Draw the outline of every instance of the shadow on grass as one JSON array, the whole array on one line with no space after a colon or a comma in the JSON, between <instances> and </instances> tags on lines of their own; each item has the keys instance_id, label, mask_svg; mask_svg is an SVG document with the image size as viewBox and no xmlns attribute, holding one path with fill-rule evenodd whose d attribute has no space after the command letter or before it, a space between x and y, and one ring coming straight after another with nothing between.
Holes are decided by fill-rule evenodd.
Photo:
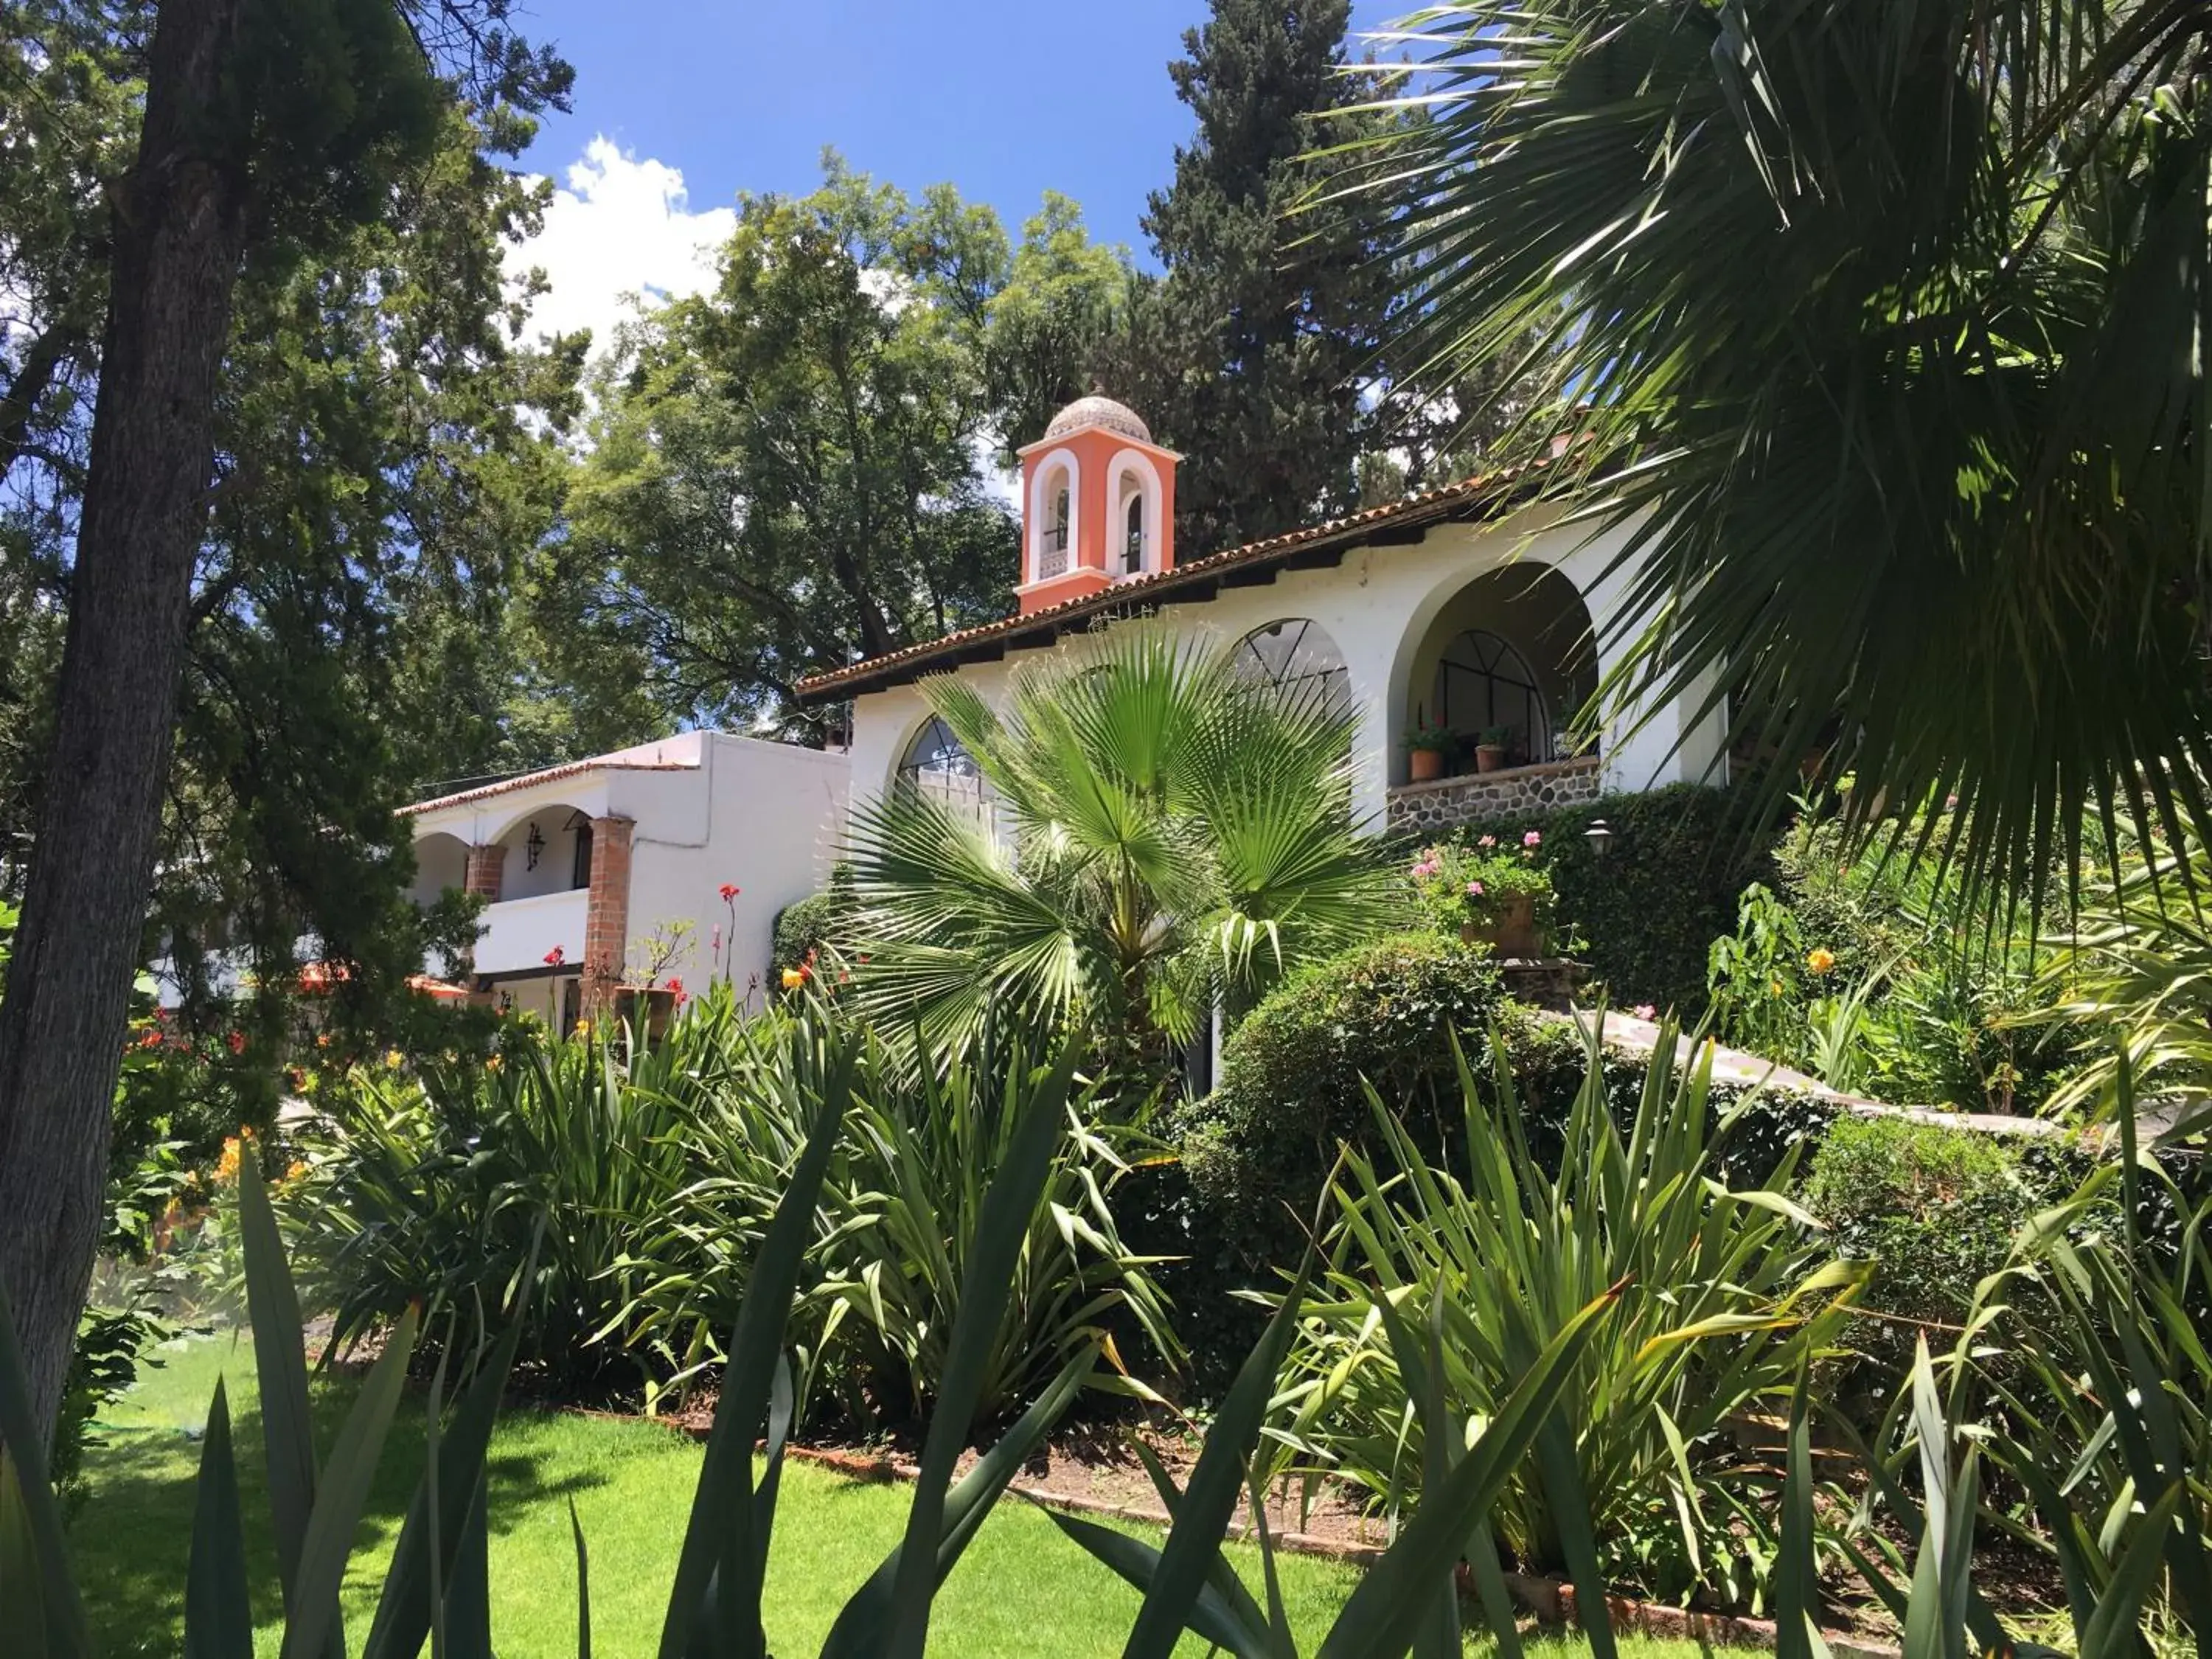
<instances>
[{"instance_id":1,"label":"shadow on grass","mask_svg":"<svg viewBox=\"0 0 2212 1659\"><path fill-rule=\"evenodd\" d=\"M180 1645L183 1600L201 1443L197 1428L132 1425L100 1428L105 1444L88 1453L88 1497L70 1522L70 1543L97 1651L110 1654L174 1654ZM427 1390L410 1386L392 1425L356 1540L347 1601L348 1623L362 1628L424 1465ZM248 1397L234 1406L233 1425L253 1612L262 1626L277 1623L282 1607L275 1536L269 1510L260 1413ZM551 1471L555 1446L501 1446L495 1439L488 1466L495 1491L490 1527L501 1535L522 1523L526 1511L606 1483L607 1476L587 1468ZM326 1455L358 1387L351 1377L319 1379L312 1389L311 1409L319 1457Z\"/></svg>"}]
</instances>

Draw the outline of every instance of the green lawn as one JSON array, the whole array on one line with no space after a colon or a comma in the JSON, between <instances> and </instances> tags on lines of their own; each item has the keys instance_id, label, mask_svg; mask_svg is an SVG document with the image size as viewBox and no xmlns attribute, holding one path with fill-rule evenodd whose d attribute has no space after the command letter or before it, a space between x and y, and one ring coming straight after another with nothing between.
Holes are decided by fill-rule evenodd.
<instances>
[{"instance_id":1,"label":"green lawn","mask_svg":"<svg viewBox=\"0 0 2212 1659\"><path fill-rule=\"evenodd\" d=\"M575 1651L575 1577L567 1505L573 1499L590 1546L595 1651L618 1659L652 1652L702 1454L696 1444L652 1425L526 1411L507 1418L494 1441L491 1567L495 1638L504 1659L568 1659ZM259 1438L251 1352L227 1337L189 1340L101 1420L107 1443L87 1457L93 1492L72 1523L72 1543L101 1654L176 1653L199 1427L217 1374L228 1378L262 1631L258 1653L276 1653L275 1559L263 1503ZM932 1653L966 1659L1068 1659L1118 1654L1137 1605L1134 1593L1065 1539L1030 1505L1010 1499L995 1512L944 1589L933 1620ZM772 1553L767 1620L773 1651L798 1659L814 1654L842 1602L899 1538L907 1500L902 1489L853 1482L808 1465L787 1467ZM420 1401L404 1411L357 1544L345 1610L357 1642L421 1462ZM1280 1564L1292 1620L1309 1641L1317 1638L1354 1581L1350 1569L1292 1556ZM1687 1659L1691 1645L1627 1641L1623 1659ZM317 1400L325 1436L335 1431L342 1389L330 1387ZM1257 1583L1255 1553L1237 1549L1238 1566Z\"/></svg>"}]
</instances>

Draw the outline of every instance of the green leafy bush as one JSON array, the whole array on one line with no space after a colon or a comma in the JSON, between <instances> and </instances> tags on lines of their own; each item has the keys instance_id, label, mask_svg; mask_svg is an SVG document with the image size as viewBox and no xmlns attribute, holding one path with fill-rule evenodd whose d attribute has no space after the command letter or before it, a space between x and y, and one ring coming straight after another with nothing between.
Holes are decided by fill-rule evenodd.
<instances>
[{"instance_id":1,"label":"green leafy bush","mask_svg":"<svg viewBox=\"0 0 2212 1659\"><path fill-rule=\"evenodd\" d=\"M1620 1297L1565 1385L1532 1468L1516 1475L1487 1518L1487 1531L1525 1570L1589 1571L1590 1548L1603 1575L1666 1597L1714 1596L1730 1605L1759 1605L1775 1547L1768 1460L1738 1443L1738 1418L1788 1394L1800 1370L1841 1331L1856 1272L1834 1260L1816 1221L1783 1194L1793 1165L1786 1159L1773 1187L1735 1190L1719 1182L1714 1149L1732 1127L1709 1120L1709 1069L1651 1061L1625 1132L1614 1121L1595 1043L1585 1049L1585 1081L1565 1121L1554 1176L1528 1144L1510 1076L1494 1077L1498 1104L1484 1103L1469 1073L1461 1091L1464 1157L1434 1170L1380 1097L1372 1116L1387 1158L1353 1152L1337 1188L1325 1271L1304 1304L1302 1328L1280 1389L1281 1438L1306 1464L1354 1480L1390 1511L1416 1505L1425 1486L1425 1424L1408 1423L1405 1341L1393 1324L1429 1330L1443 1430L1455 1439L1495 1412L1528 1362L1595 1299L1618 1286Z\"/></svg>"},{"instance_id":2,"label":"green leafy bush","mask_svg":"<svg viewBox=\"0 0 2212 1659\"><path fill-rule=\"evenodd\" d=\"M1540 864L1552 877L1557 927L1571 932L1583 958L1617 1006L1644 1003L1692 1018L1705 1006L1707 952L1713 939L1731 931L1741 892L1753 881L1772 881L1771 835L1759 831L1736 793L1711 785L1682 784L1646 793L1610 794L1588 805L1469 825L1454 839L1472 847L1486 834L1511 847L1532 827L1542 835ZM1601 857L1584 833L1602 818L1613 833Z\"/></svg>"},{"instance_id":3,"label":"green leafy bush","mask_svg":"<svg viewBox=\"0 0 2212 1659\"><path fill-rule=\"evenodd\" d=\"M1810 1072L1833 1087L1893 1102L2002 1114L2059 1097L2083 1028L2058 1017L2054 990L2038 977L2040 956L2021 916L2018 932L1990 931L1934 855L1915 856L1923 836L1940 845L1952 832L1944 818L1899 820L1869 847L1848 846L1837 823L1807 812L1775 848L1778 883L1746 890L1733 932L1714 940L1709 969L1715 1028L1726 1042Z\"/></svg>"},{"instance_id":4,"label":"green leafy bush","mask_svg":"<svg viewBox=\"0 0 2212 1659\"><path fill-rule=\"evenodd\" d=\"M835 950L841 931L855 909L849 867L841 862L833 869L829 884L823 890L782 908L777 915L774 925L771 982L779 981L782 972L811 966L820 952Z\"/></svg>"},{"instance_id":5,"label":"green leafy bush","mask_svg":"<svg viewBox=\"0 0 2212 1659\"><path fill-rule=\"evenodd\" d=\"M1845 1340L1863 1359L1846 1381L1880 1390L1904 1374L1923 1330L1940 1349L1963 1328L1981 1279L2006 1266L2019 1230L2035 1212L2061 1199L2073 1184L2032 1164L2021 1143L1990 1134L1897 1117L1841 1115L1829 1126L1812 1158L1804 1187L1803 1202L1829 1228L1843 1255L1870 1264L1873 1275Z\"/></svg>"},{"instance_id":6,"label":"green leafy bush","mask_svg":"<svg viewBox=\"0 0 2212 1659\"><path fill-rule=\"evenodd\" d=\"M1505 1004L1501 983L1485 949L1441 938L1408 934L1364 945L1297 973L1260 1001L1224 1045L1219 1082L1212 1095L1182 1112L1176 1126L1193 1199L1213 1219L1231 1279L1251 1284L1297 1260L1341 1142L1369 1143L1373 1132L1364 1088L1370 1081L1412 1125L1416 1142L1434 1154L1459 1125L1451 1034L1486 1032Z\"/></svg>"}]
</instances>

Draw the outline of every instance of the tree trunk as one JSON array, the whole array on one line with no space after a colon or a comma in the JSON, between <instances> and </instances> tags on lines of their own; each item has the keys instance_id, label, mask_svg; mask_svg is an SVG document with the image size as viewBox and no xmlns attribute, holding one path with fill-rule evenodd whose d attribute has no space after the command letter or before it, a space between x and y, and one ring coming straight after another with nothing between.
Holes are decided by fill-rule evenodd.
<instances>
[{"instance_id":1,"label":"tree trunk","mask_svg":"<svg viewBox=\"0 0 2212 1659\"><path fill-rule=\"evenodd\" d=\"M235 42L244 0L162 0L152 46L140 149L118 200L107 319L59 690L54 747L0 1024L0 1272L19 1331L40 1421L51 1436L101 1227L112 1100L145 921L195 560L204 529L214 398L245 238L246 186L241 172L210 149L227 137L222 74Z\"/></svg>"}]
</instances>

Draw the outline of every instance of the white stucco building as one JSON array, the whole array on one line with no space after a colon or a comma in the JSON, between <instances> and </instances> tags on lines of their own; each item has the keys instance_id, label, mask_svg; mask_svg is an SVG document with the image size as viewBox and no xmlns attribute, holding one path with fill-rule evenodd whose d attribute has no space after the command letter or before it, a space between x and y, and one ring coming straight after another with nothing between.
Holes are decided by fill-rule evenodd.
<instances>
[{"instance_id":1,"label":"white stucco building","mask_svg":"<svg viewBox=\"0 0 2212 1659\"><path fill-rule=\"evenodd\" d=\"M974 769L927 706L924 677L955 672L995 702L1019 661L1117 618L1157 611L1170 626L1237 647L1246 671L1273 680L1329 676L1358 713L1361 814L1374 824L1419 829L1721 775L1721 721L1697 722L1677 704L1601 733L1594 750L1570 753L1565 730L1620 648L1607 627L1627 578L1609 569L1618 542L1555 524L1554 510L1519 505L1510 488L1477 479L1257 543L1179 561L1172 541L1175 454L1155 445L1136 414L1106 398L1073 404L1023 455L1024 561L1018 615L816 677L798 688L802 702L852 702L852 787L863 794L884 792L902 776L956 787ZM1401 739L1417 723L1448 726L1467 741L1486 731L1508 733L1504 769L1412 782Z\"/></svg>"},{"instance_id":2,"label":"white stucco building","mask_svg":"<svg viewBox=\"0 0 2212 1659\"><path fill-rule=\"evenodd\" d=\"M456 791L404 809L412 820L419 902L458 887L483 896L482 932L469 963L432 965L484 999L535 1013L562 1028L606 1005L611 993L675 945L675 958L658 964L662 984L672 975L694 992L722 977L743 989L769 969L776 913L825 884L843 829L849 763L844 755L706 731Z\"/></svg>"}]
</instances>

